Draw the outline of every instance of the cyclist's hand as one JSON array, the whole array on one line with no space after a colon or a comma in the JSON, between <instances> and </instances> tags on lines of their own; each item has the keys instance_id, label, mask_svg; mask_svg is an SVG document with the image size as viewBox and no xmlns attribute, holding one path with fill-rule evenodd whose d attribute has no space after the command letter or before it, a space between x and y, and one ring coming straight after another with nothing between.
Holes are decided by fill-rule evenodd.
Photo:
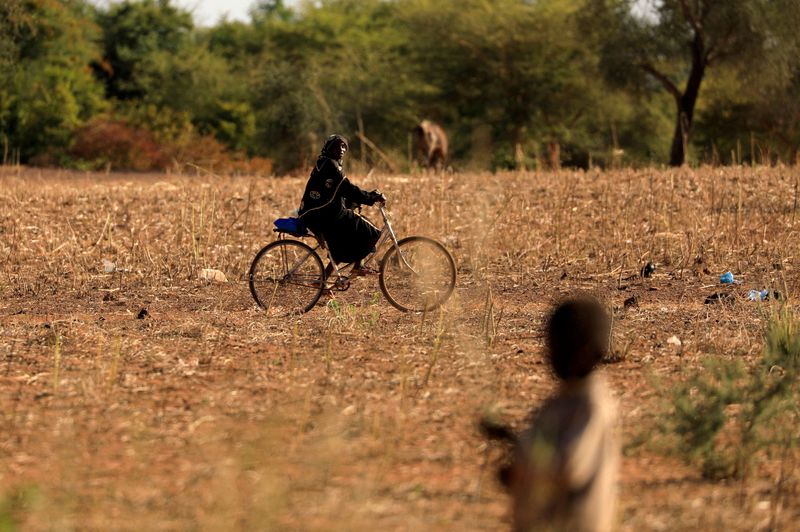
<instances>
[{"instance_id":1,"label":"cyclist's hand","mask_svg":"<svg viewBox=\"0 0 800 532\"><path fill-rule=\"evenodd\" d=\"M386 199L384 195L379 191L378 190L374 190L369 193L370 195L370 201L371 199L373 205L376 203L386 204Z\"/></svg>"}]
</instances>

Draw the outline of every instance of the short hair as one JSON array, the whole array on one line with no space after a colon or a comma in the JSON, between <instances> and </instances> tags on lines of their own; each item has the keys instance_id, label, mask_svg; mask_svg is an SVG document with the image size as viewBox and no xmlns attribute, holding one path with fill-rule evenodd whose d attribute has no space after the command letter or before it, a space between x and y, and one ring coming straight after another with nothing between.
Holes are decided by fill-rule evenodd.
<instances>
[{"instance_id":1,"label":"short hair","mask_svg":"<svg viewBox=\"0 0 800 532\"><path fill-rule=\"evenodd\" d=\"M610 319L606 310L596 298L586 296L567 299L556 307L548 319L546 335L549 359L554 372L562 380L587 377L607 353L610 330Z\"/></svg>"}]
</instances>

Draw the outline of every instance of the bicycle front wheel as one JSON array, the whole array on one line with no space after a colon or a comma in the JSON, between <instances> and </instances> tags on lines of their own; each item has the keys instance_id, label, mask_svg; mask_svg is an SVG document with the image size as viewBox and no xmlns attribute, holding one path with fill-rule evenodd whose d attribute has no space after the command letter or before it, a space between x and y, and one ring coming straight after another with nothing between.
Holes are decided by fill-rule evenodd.
<instances>
[{"instance_id":1,"label":"bicycle front wheel","mask_svg":"<svg viewBox=\"0 0 800 532\"><path fill-rule=\"evenodd\" d=\"M324 268L319 255L310 247L304 243L296 240L281 239L271 243L259 251L252 262L248 276L250 291L258 306L271 316L278 317L304 313L312 309L319 299L324 288Z\"/></svg>"},{"instance_id":2,"label":"bicycle front wheel","mask_svg":"<svg viewBox=\"0 0 800 532\"><path fill-rule=\"evenodd\" d=\"M447 249L437 241L426 237L412 236L400 240L397 246L392 246L386 253L381 262L379 279L380 289L390 304L401 311L410 312L418 312L429 311L439 307L450 297L455 287L456 273L455 261Z\"/></svg>"}]
</instances>

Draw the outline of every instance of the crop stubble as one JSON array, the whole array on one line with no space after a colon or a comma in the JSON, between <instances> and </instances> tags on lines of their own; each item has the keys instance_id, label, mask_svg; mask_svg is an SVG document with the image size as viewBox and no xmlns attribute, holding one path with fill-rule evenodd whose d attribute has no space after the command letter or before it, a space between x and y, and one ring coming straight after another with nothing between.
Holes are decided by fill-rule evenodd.
<instances>
[{"instance_id":1,"label":"crop stubble","mask_svg":"<svg viewBox=\"0 0 800 532\"><path fill-rule=\"evenodd\" d=\"M619 399L624 443L645 437L664 400L654 382L666 390L709 357L753 357L762 349L763 307L743 298L749 288L775 288L785 296L797 291L797 169L749 168L353 177L366 188L379 188L390 198L389 211L400 235L425 234L442 240L452 250L459 268L457 291L445 310L425 316L400 314L380 298L375 278L356 279L351 289L296 320L267 321L255 310L243 277L255 252L272 238L271 221L295 208L305 180L102 174L0 168L0 500L26 528L146 528L481 529L507 525L507 500L492 477L499 451L483 443L474 422L488 408L517 423L554 388L542 358L541 321L554 301L580 290L596 294L614 310L614 362L604 368ZM621 529L752 529L768 522L774 507L775 463L766 461L746 484L704 481L697 472L644 446L625 453L620 515ZM786 483L778 522L786 526L800 518L797 469ZM735 304L703 305L727 269L744 282L732 288ZM212 283L196 278L200 268L220 268L231 282ZM655 274L646 280L637 275L647 261L656 264ZM682 340L680 349L665 341L674 334ZM115 264L117 271L106 273L103 258Z\"/></svg>"}]
</instances>

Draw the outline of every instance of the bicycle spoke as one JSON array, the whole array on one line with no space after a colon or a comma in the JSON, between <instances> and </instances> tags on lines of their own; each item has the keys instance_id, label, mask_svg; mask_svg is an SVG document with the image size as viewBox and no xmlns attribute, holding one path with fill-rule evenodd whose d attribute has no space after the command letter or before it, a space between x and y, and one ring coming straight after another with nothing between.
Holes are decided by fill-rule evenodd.
<instances>
[{"instance_id":1,"label":"bicycle spoke","mask_svg":"<svg viewBox=\"0 0 800 532\"><path fill-rule=\"evenodd\" d=\"M390 303L401 310L410 311L421 311L430 310L439 306L448 299L454 287L455 277L455 266L452 257L440 243L423 237L410 237L399 242L397 246L389 250L384 258L381 268L381 288Z\"/></svg>"},{"instance_id":2,"label":"bicycle spoke","mask_svg":"<svg viewBox=\"0 0 800 532\"><path fill-rule=\"evenodd\" d=\"M268 315L283 316L301 313L312 308L320 296L322 289L323 268L320 258L312 249L300 241L292 240L279 240L262 249L254 260L250 270L249 283L251 291L257 303Z\"/></svg>"}]
</instances>

